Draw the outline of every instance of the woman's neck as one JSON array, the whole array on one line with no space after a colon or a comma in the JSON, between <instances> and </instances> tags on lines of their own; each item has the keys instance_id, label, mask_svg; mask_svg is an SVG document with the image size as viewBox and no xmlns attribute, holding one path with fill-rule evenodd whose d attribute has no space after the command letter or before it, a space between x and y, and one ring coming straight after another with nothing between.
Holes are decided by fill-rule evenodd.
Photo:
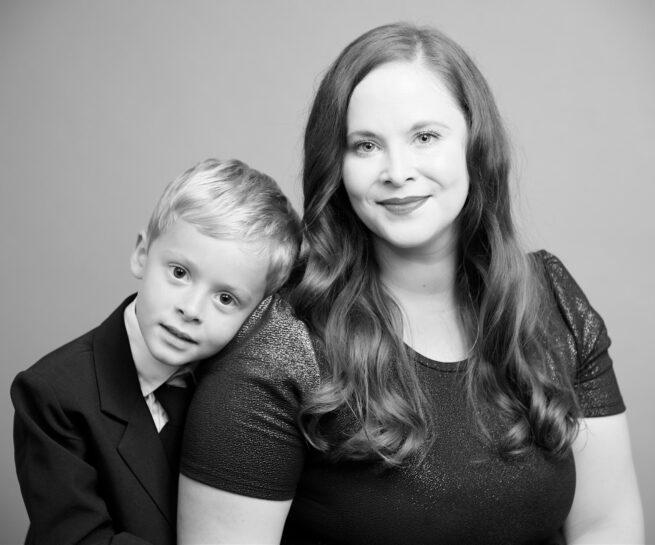
<instances>
[{"instance_id":1,"label":"woman's neck","mask_svg":"<svg viewBox=\"0 0 655 545\"><path fill-rule=\"evenodd\" d=\"M451 361L460 361L466 358L470 344L468 336L462 324L456 289L457 252L455 248L447 248L429 253L424 253L389 247L383 244L375 244L375 251L380 273L380 280L401 309L403 322L403 337L406 343L418 352L429 358L446 362Z\"/></svg>"},{"instance_id":2,"label":"woman's neck","mask_svg":"<svg viewBox=\"0 0 655 545\"><path fill-rule=\"evenodd\" d=\"M456 282L457 253L455 248L451 247L444 248L429 252L423 252L413 249L409 250L394 248L379 242L373 245L380 273L380 280L391 292L402 298L432 298L440 300L446 305L450 307L456 304L455 286Z\"/></svg>"}]
</instances>

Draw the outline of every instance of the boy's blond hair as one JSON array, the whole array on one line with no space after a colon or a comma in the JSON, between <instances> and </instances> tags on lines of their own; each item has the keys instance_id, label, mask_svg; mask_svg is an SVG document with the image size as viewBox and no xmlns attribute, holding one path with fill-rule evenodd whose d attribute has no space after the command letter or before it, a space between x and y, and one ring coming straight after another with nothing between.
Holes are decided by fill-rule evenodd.
<instances>
[{"instance_id":1,"label":"boy's blond hair","mask_svg":"<svg viewBox=\"0 0 655 545\"><path fill-rule=\"evenodd\" d=\"M270 261L267 276L267 294L279 289L288 278L297 256L300 242L300 224L298 216L276 182L270 177L237 160L206 159L189 169L169 184L160 197L150 218L147 229L147 239L149 245L177 220L181 219L195 226L201 233L215 238L260 243L263 250L269 254Z\"/></svg>"}]
</instances>

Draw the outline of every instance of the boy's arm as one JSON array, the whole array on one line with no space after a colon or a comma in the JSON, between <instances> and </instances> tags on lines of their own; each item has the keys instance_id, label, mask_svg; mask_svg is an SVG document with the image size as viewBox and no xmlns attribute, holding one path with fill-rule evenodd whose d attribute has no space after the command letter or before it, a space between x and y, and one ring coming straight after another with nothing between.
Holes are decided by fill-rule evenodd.
<instances>
[{"instance_id":1,"label":"boy's arm","mask_svg":"<svg viewBox=\"0 0 655 545\"><path fill-rule=\"evenodd\" d=\"M33 373L20 373L11 387L11 397L15 408L14 429L14 441L16 468L21 490L31 524L27 543L111 544L116 545L148 545L147 541L134 535L123 532L116 534L104 500L100 495L96 469L88 460L92 455L79 431L62 408L53 389L47 381Z\"/></svg>"}]
</instances>

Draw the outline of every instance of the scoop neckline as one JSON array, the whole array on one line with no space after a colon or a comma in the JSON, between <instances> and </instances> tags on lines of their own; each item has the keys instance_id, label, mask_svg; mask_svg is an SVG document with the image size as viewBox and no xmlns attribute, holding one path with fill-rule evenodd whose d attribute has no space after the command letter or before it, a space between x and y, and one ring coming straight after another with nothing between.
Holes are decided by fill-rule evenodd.
<instances>
[{"instance_id":1,"label":"scoop neckline","mask_svg":"<svg viewBox=\"0 0 655 545\"><path fill-rule=\"evenodd\" d=\"M456 372L464 370L468 364L468 358L459 361L445 362L431 359L418 352L408 345L406 343L405 346L411 356L420 364L426 367L446 372Z\"/></svg>"}]
</instances>

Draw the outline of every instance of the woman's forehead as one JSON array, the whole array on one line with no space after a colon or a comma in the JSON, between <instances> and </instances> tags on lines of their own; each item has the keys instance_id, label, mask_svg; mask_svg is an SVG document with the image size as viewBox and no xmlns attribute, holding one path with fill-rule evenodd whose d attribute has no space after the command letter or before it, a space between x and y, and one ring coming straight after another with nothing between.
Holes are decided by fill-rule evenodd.
<instances>
[{"instance_id":1,"label":"woman's forehead","mask_svg":"<svg viewBox=\"0 0 655 545\"><path fill-rule=\"evenodd\" d=\"M459 106L442 77L422 62L397 61L381 65L370 72L354 89L349 102L347 120L349 130L356 130L356 125L376 123L394 116L398 116L413 124L417 122L447 120L461 115Z\"/></svg>"}]
</instances>

